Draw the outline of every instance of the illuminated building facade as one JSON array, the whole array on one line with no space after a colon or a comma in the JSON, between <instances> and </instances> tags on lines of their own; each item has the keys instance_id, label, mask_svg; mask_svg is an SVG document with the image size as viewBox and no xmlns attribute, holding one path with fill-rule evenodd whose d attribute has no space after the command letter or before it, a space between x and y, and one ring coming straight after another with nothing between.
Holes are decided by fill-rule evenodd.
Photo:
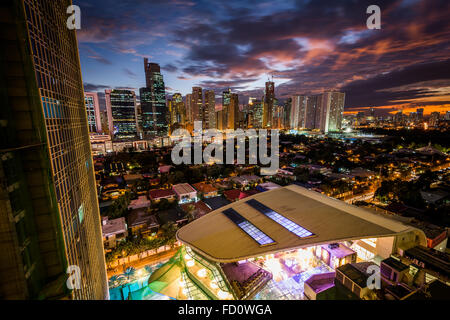
<instances>
[{"instance_id":1,"label":"illuminated building facade","mask_svg":"<svg viewBox=\"0 0 450 320\"><path fill-rule=\"evenodd\" d=\"M263 124L262 124L264 128L273 126L272 125L273 111L275 95L275 86L273 81L269 81L265 83L265 89L263 109L264 113L263 114Z\"/></svg>"},{"instance_id":2,"label":"illuminated building facade","mask_svg":"<svg viewBox=\"0 0 450 320\"><path fill-rule=\"evenodd\" d=\"M85 92L85 102L88 121L89 132L92 133L94 132L101 133L102 131L101 117L99 104L99 100L97 92Z\"/></svg>"},{"instance_id":3,"label":"illuminated building facade","mask_svg":"<svg viewBox=\"0 0 450 320\"><path fill-rule=\"evenodd\" d=\"M207 110L207 114L205 113L205 118L207 118L207 128L212 129L216 128L216 121L215 100L215 92L212 90L208 90L206 91L205 92L205 111Z\"/></svg>"},{"instance_id":4,"label":"illuminated building facade","mask_svg":"<svg viewBox=\"0 0 450 320\"><path fill-rule=\"evenodd\" d=\"M115 139L133 139L137 137L137 121L136 98L135 93L129 90L105 89L105 96L109 130L111 135ZM145 113L143 113L144 132L146 123L145 118ZM144 102L145 104L145 98L141 99L141 107Z\"/></svg>"},{"instance_id":5,"label":"illuminated building facade","mask_svg":"<svg viewBox=\"0 0 450 320\"><path fill-rule=\"evenodd\" d=\"M68 29L66 23L66 11L71 1L55 1L7 0L0 3L2 35L1 64L0 80L4 89L0 95L2 106L0 113L2 147L0 153L0 213L0 248L2 255L0 262L0 298L6 299L108 299L108 291L99 212L89 138L85 101L75 32ZM80 288L71 290L66 284L68 266L78 266L81 273Z\"/></svg>"},{"instance_id":6,"label":"illuminated building facade","mask_svg":"<svg viewBox=\"0 0 450 320\"><path fill-rule=\"evenodd\" d=\"M191 111L192 113L191 118L193 122L196 121L203 121L204 117L203 116L203 97L202 88L200 87L193 87L192 89L192 93L191 100L192 98L191 107Z\"/></svg>"},{"instance_id":7,"label":"illuminated building facade","mask_svg":"<svg viewBox=\"0 0 450 320\"><path fill-rule=\"evenodd\" d=\"M292 102L290 116L290 128L293 129L306 128L306 119L307 103L308 97L305 95L295 95L293 96L292 97Z\"/></svg>"},{"instance_id":8,"label":"illuminated building facade","mask_svg":"<svg viewBox=\"0 0 450 320\"><path fill-rule=\"evenodd\" d=\"M185 259L187 276L181 284L186 285L190 279L195 278L193 282L210 299L271 299L305 299L304 283L314 275L329 275L339 268L357 263L377 264L394 254L426 243L425 234L420 230L378 215L370 211L347 204L295 185L291 185L255 195L222 207L195 221L182 227L177 233L177 239L185 245L186 254ZM193 296L183 290L190 299L205 299L205 297Z\"/></svg>"},{"instance_id":9,"label":"illuminated building facade","mask_svg":"<svg viewBox=\"0 0 450 320\"><path fill-rule=\"evenodd\" d=\"M345 97L345 93L332 91L334 92L324 92L320 97L319 103L320 107L316 112L316 119L318 119L318 125L315 126L325 133L330 132L335 132L341 130L344 108Z\"/></svg>"},{"instance_id":10,"label":"illuminated building facade","mask_svg":"<svg viewBox=\"0 0 450 320\"><path fill-rule=\"evenodd\" d=\"M157 136L166 136L168 131L167 120L167 113L165 91L165 86L163 77L160 71L160 66L156 63L149 63L147 58L144 58L144 68L146 80L146 88L142 88L144 95L144 100L141 96L141 102L143 125L143 132L145 137L149 138Z\"/></svg>"}]
</instances>

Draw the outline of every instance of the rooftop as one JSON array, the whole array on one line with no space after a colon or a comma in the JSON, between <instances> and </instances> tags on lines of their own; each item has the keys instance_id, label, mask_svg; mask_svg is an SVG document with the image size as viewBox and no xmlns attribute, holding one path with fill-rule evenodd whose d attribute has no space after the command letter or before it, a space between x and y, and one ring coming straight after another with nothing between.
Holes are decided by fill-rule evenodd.
<instances>
[{"instance_id":1,"label":"rooftop","mask_svg":"<svg viewBox=\"0 0 450 320\"><path fill-rule=\"evenodd\" d=\"M149 192L149 196L151 200L155 200L157 199L164 198L172 196L175 196L175 194L173 190L169 189L156 189L154 190L150 190Z\"/></svg>"},{"instance_id":2,"label":"rooftop","mask_svg":"<svg viewBox=\"0 0 450 320\"><path fill-rule=\"evenodd\" d=\"M173 186L173 190L178 194L184 194L196 192L196 191L190 184L186 183L181 183L183 184L178 184Z\"/></svg>"},{"instance_id":3,"label":"rooftop","mask_svg":"<svg viewBox=\"0 0 450 320\"><path fill-rule=\"evenodd\" d=\"M391 236L404 232L413 231L422 232L416 229L372 212L320 194L295 185L285 187L260 193L222 207L181 228L176 235L179 240L214 261L231 262L246 259L252 257L291 249L355 239ZM256 227L261 232L273 240L272 244L261 246L247 233L222 212L230 208L234 209L242 218L244 223L249 222L251 227ZM283 225L254 208L246 202L250 199L255 199L275 213L299 226L313 234L305 237L300 237ZM427 241L423 235L423 242Z\"/></svg>"},{"instance_id":4,"label":"rooftop","mask_svg":"<svg viewBox=\"0 0 450 320\"><path fill-rule=\"evenodd\" d=\"M155 216L148 213L145 208L138 208L140 209L135 209L131 211L128 215L128 222L130 226L131 227L138 226L143 224L147 224L149 226L158 226L159 224Z\"/></svg>"},{"instance_id":5,"label":"rooftop","mask_svg":"<svg viewBox=\"0 0 450 320\"><path fill-rule=\"evenodd\" d=\"M387 265L396 270L401 271L408 269L409 269L409 266L406 265L396 259L392 258L394 257L390 257L386 259L381 262Z\"/></svg>"},{"instance_id":6,"label":"rooftop","mask_svg":"<svg viewBox=\"0 0 450 320\"><path fill-rule=\"evenodd\" d=\"M210 184L201 182L199 183L193 184L193 187L199 191L199 192L206 193L217 192L217 189L213 186Z\"/></svg>"},{"instance_id":7,"label":"rooftop","mask_svg":"<svg viewBox=\"0 0 450 320\"><path fill-rule=\"evenodd\" d=\"M116 234L126 232L127 228L126 222L124 217L109 220L107 217L102 217L102 234L104 237Z\"/></svg>"},{"instance_id":8,"label":"rooftop","mask_svg":"<svg viewBox=\"0 0 450 320\"><path fill-rule=\"evenodd\" d=\"M336 269L341 272L348 278L358 285L359 287L363 288L367 286L367 281L368 277L372 274L367 272L368 267L372 265L376 265L375 263L371 262L359 262L361 263L346 264L339 267Z\"/></svg>"}]
</instances>

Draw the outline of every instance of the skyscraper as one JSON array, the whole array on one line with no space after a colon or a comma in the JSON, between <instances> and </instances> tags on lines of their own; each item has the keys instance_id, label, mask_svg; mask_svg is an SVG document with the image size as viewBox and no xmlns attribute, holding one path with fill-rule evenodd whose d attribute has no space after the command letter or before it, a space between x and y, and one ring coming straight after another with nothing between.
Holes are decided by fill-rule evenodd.
<instances>
[{"instance_id":1,"label":"skyscraper","mask_svg":"<svg viewBox=\"0 0 450 320\"><path fill-rule=\"evenodd\" d=\"M103 299L108 297L108 291L99 212L88 131L88 125L75 31L69 30L66 25L68 0L53 1L7 0L0 3L1 42L0 69L1 94L0 123L1 138L0 159L0 250L2 254L0 261L0 298L5 299ZM72 290L66 285L68 265L80 270L80 283Z\"/></svg>"},{"instance_id":2,"label":"skyscraper","mask_svg":"<svg viewBox=\"0 0 450 320\"><path fill-rule=\"evenodd\" d=\"M192 98L191 106L191 110L192 114L191 118L193 122L196 121L201 121L205 122L204 119L203 112L204 114L203 107L203 99L202 88L200 87L193 87L192 89L192 93L191 100ZM205 124L204 122L203 125Z\"/></svg>"},{"instance_id":3,"label":"skyscraper","mask_svg":"<svg viewBox=\"0 0 450 320\"><path fill-rule=\"evenodd\" d=\"M264 105L263 123L263 127L271 127L271 123L273 116L273 109L274 105L275 93L274 82L270 81L269 81L265 83Z\"/></svg>"},{"instance_id":4,"label":"skyscraper","mask_svg":"<svg viewBox=\"0 0 450 320\"><path fill-rule=\"evenodd\" d=\"M108 119L108 123L110 134L113 138L120 139L133 139L137 137L137 122L136 97L134 91L127 90L107 89L105 91L106 108ZM141 103L144 101L141 97Z\"/></svg>"},{"instance_id":5,"label":"skyscraper","mask_svg":"<svg viewBox=\"0 0 450 320\"><path fill-rule=\"evenodd\" d=\"M186 119L186 123L193 124L193 107L192 94L186 94L185 99L185 103Z\"/></svg>"},{"instance_id":6,"label":"skyscraper","mask_svg":"<svg viewBox=\"0 0 450 320\"><path fill-rule=\"evenodd\" d=\"M102 132L101 116L100 111L98 94L95 92L85 92L85 102L88 121L89 132L93 133L95 132L99 133Z\"/></svg>"},{"instance_id":7,"label":"skyscraper","mask_svg":"<svg viewBox=\"0 0 450 320\"><path fill-rule=\"evenodd\" d=\"M315 129L318 128L319 118L319 114L321 114L317 111L320 110L320 95L309 95L307 98L306 106L305 121L305 128L311 129Z\"/></svg>"},{"instance_id":8,"label":"skyscraper","mask_svg":"<svg viewBox=\"0 0 450 320\"><path fill-rule=\"evenodd\" d=\"M305 95L295 95L293 96L292 97L292 101L290 113L290 122L289 124L291 129L307 128L306 127L306 121L307 115L306 117L307 105L308 97Z\"/></svg>"},{"instance_id":9,"label":"skyscraper","mask_svg":"<svg viewBox=\"0 0 450 320\"><path fill-rule=\"evenodd\" d=\"M263 128L263 106L264 104L262 100L253 100L253 127L258 129Z\"/></svg>"},{"instance_id":10,"label":"skyscraper","mask_svg":"<svg viewBox=\"0 0 450 320\"><path fill-rule=\"evenodd\" d=\"M209 90L205 91L205 110L208 110L208 124L207 128L211 129L216 128L216 121L215 100L215 92L212 90Z\"/></svg>"},{"instance_id":11,"label":"skyscraper","mask_svg":"<svg viewBox=\"0 0 450 320\"><path fill-rule=\"evenodd\" d=\"M166 113L167 113L165 90L165 86L162 74L161 74L159 65L155 63L149 63L147 58L144 58L144 65L146 80L146 88L149 89L150 94L148 94L148 90L143 90L145 93L145 101L141 98L142 117L144 136L148 138L156 136L163 136L167 135L168 130Z\"/></svg>"},{"instance_id":12,"label":"skyscraper","mask_svg":"<svg viewBox=\"0 0 450 320\"><path fill-rule=\"evenodd\" d=\"M321 95L320 104L320 109L318 109L319 118L318 123L318 127L316 123L316 128L318 128L322 131L326 133L328 132L339 131L341 130L344 108L345 97L345 93L333 91L329 92L325 92Z\"/></svg>"}]
</instances>

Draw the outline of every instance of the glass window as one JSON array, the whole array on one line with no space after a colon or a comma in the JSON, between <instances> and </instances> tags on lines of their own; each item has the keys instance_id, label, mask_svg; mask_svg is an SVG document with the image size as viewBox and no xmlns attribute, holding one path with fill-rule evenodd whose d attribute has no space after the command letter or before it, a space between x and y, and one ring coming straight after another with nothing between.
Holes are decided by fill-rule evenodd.
<instances>
[{"instance_id":1,"label":"glass window","mask_svg":"<svg viewBox=\"0 0 450 320\"><path fill-rule=\"evenodd\" d=\"M279 224L288 230L296 235L301 238L308 237L313 235L313 233L300 226L289 219L276 212L254 199L252 199L245 202L258 211Z\"/></svg>"}]
</instances>

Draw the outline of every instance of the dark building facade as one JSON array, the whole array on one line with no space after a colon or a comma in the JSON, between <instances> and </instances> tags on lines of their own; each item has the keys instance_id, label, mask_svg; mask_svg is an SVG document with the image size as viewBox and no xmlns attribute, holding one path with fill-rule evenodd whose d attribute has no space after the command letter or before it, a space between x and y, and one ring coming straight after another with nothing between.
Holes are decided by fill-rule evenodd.
<instances>
[{"instance_id":1,"label":"dark building facade","mask_svg":"<svg viewBox=\"0 0 450 320\"><path fill-rule=\"evenodd\" d=\"M0 299L108 299L108 290L99 211L94 176L76 35L74 31L68 29L66 11L71 1L6 0L0 3L0 22L1 26L0 73L1 92L0 125L0 248L2 255L0 262ZM76 286L67 286L69 265L78 267L80 272L79 282L70 282Z\"/></svg>"},{"instance_id":2,"label":"dark building facade","mask_svg":"<svg viewBox=\"0 0 450 320\"><path fill-rule=\"evenodd\" d=\"M146 88L140 88L140 95L142 115L142 124L144 137L149 138L157 136L164 136L168 134L167 112L164 81L158 64L154 63L149 63L147 58L144 58L144 64L146 80Z\"/></svg>"},{"instance_id":3,"label":"dark building facade","mask_svg":"<svg viewBox=\"0 0 450 320\"><path fill-rule=\"evenodd\" d=\"M138 132L137 112L136 105L136 97L134 91L126 90L119 90L115 89L113 90L107 89L105 92L106 107L108 120L108 124L110 133L114 139L136 139Z\"/></svg>"}]
</instances>

